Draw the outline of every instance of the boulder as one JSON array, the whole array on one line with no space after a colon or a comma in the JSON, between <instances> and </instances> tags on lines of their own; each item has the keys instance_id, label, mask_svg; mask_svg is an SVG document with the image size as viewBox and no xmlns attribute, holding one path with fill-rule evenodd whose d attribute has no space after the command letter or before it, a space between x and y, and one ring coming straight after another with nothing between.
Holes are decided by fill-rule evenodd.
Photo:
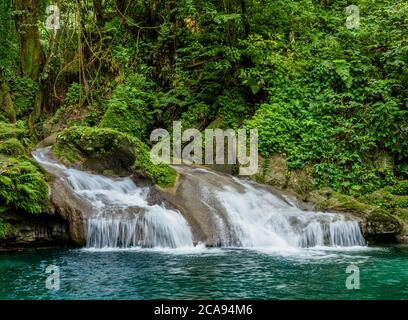
<instances>
[{"instance_id":1,"label":"boulder","mask_svg":"<svg viewBox=\"0 0 408 320\"><path fill-rule=\"evenodd\" d=\"M67 222L69 225L69 233L72 240L79 245L84 245L86 242L85 230L86 226L86 219L92 211L92 208L90 204L79 197L73 192L63 180L56 177L53 177L49 183L51 192L50 197L52 207L54 212Z\"/></svg>"}]
</instances>

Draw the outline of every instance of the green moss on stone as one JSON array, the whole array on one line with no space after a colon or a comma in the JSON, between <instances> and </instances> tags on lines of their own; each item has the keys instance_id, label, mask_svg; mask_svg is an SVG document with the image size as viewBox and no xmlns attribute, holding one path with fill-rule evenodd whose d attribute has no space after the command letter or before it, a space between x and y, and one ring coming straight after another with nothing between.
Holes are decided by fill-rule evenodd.
<instances>
[{"instance_id":1,"label":"green moss on stone","mask_svg":"<svg viewBox=\"0 0 408 320\"><path fill-rule=\"evenodd\" d=\"M384 235L388 234L392 235L396 235L400 234L403 230L403 225L400 220L396 217L390 214L386 210L377 209L370 213L366 218L366 234L371 235Z\"/></svg>"},{"instance_id":2,"label":"green moss on stone","mask_svg":"<svg viewBox=\"0 0 408 320\"><path fill-rule=\"evenodd\" d=\"M4 122L0 122L0 140L5 140L11 138L20 138L24 136L27 132L28 131L24 128L20 128L13 124L6 123Z\"/></svg>"},{"instance_id":3,"label":"green moss on stone","mask_svg":"<svg viewBox=\"0 0 408 320\"><path fill-rule=\"evenodd\" d=\"M0 155L0 202L3 210L12 209L19 209L29 213L36 214L42 213L48 204L48 188L44 171L30 159L26 157L13 158Z\"/></svg>"},{"instance_id":4,"label":"green moss on stone","mask_svg":"<svg viewBox=\"0 0 408 320\"><path fill-rule=\"evenodd\" d=\"M332 189L327 188L325 189L316 190L311 192L309 200L315 204L319 210L332 210L346 212L354 213L358 215L365 215L371 212L375 208L367 204L361 202L357 200L351 196L341 194L332 190Z\"/></svg>"},{"instance_id":5,"label":"green moss on stone","mask_svg":"<svg viewBox=\"0 0 408 320\"><path fill-rule=\"evenodd\" d=\"M138 139L127 134L122 133L112 129L104 128L78 127L74 127L64 130L57 138L57 142L53 149L53 154L66 163L80 165L86 168L97 168L102 172L106 170L115 170L119 166L124 167L131 172L140 174L149 178L155 183L163 187L169 187L173 186L177 175L176 171L172 168L165 164L156 165L151 162L149 149L145 144Z\"/></svg>"},{"instance_id":6,"label":"green moss on stone","mask_svg":"<svg viewBox=\"0 0 408 320\"><path fill-rule=\"evenodd\" d=\"M0 141L0 153L3 154L11 156L17 156L22 155L26 152L23 146L19 140L15 138L12 138L5 141L4 142Z\"/></svg>"}]
</instances>

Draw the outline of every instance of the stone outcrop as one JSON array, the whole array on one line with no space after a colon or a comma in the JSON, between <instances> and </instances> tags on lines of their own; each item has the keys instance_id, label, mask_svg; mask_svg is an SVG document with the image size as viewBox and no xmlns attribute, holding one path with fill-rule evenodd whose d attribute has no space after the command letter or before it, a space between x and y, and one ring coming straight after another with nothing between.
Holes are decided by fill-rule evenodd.
<instances>
[{"instance_id":1,"label":"stone outcrop","mask_svg":"<svg viewBox=\"0 0 408 320\"><path fill-rule=\"evenodd\" d=\"M86 217L88 216L92 209L89 203L83 200L79 197L71 190L69 188L63 180L58 178L54 177L50 183L51 194L50 198L53 210L56 214L69 223L69 231L72 241L79 245L84 245L86 241L85 232L86 222Z\"/></svg>"},{"instance_id":2,"label":"stone outcrop","mask_svg":"<svg viewBox=\"0 0 408 320\"><path fill-rule=\"evenodd\" d=\"M40 216L36 216L18 212L7 212L2 215L3 222L7 225L7 229L5 237L0 240L0 250L9 250L18 248L35 247L42 247L71 244L71 239L69 229L69 223L57 215L49 214L44 214Z\"/></svg>"}]
</instances>

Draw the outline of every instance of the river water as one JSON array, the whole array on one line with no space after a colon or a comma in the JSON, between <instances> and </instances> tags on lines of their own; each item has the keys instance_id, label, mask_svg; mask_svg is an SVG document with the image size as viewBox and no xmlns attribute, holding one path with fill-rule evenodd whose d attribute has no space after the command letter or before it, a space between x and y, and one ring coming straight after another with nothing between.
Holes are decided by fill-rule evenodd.
<instances>
[{"instance_id":1,"label":"river water","mask_svg":"<svg viewBox=\"0 0 408 320\"><path fill-rule=\"evenodd\" d=\"M250 299L408 299L408 247L394 247L331 249L326 248L300 249L286 251L237 249L208 249L201 247L181 249L68 249L38 250L21 253L0 253L0 299ZM60 290L47 290L46 281L49 276L45 271L49 265L58 266L60 274ZM346 269L350 264L359 267L360 290L348 290L346 284L347 276L356 276L356 272L346 273Z\"/></svg>"}]
</instances>

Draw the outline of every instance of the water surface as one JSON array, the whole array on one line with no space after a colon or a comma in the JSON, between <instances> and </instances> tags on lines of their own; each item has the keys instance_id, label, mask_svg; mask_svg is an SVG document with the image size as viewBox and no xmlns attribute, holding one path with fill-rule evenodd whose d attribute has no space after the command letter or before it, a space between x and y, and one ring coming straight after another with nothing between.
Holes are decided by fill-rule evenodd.
<instances>
[{"instance_id":1,"label":"water surface","mask_svg":"<svg viewBox=\"0 0 408 320\"><path fill-rule=\"evenodd\" d=\"M281 251L238 249L207 249L203 248L166 250L152 249L109 250L65 249L39 250L17 253L0 253L0 299L408 299L408 246L395 246L379 248L317 249L319 248ZM51 264L60 267L60 291L48 290L45 285L47 275L44 270ZM351 264L357 265L360 270L360 290L347 290L346 285L347 274L345 269Z\"/></svg>"}]
</instances>

